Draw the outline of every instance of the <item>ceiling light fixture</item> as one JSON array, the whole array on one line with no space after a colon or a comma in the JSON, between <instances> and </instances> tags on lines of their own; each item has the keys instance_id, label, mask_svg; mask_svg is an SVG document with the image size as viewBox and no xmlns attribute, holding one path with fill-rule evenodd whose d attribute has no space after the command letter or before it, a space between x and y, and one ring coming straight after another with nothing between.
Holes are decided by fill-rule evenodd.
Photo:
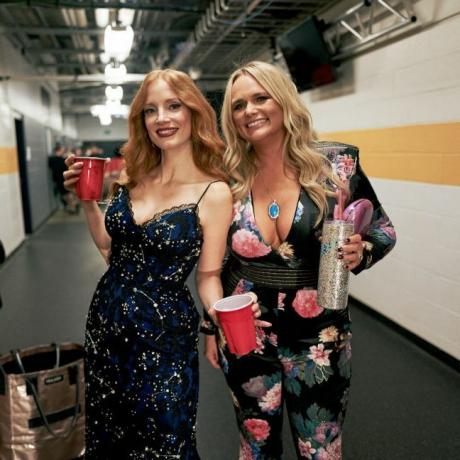
<instances>
[{"instance_id":1,"label":"ceiling light fixture","mask_svg":"<svg viewBox=\"0 0 460 460\"><path fill-rule=\"evenodd\" d=\"M122 104L118 101L107 101L106 104L100 104L91 106L90 111L91 115L95 117L103 118L107 119L108 117L127 118L129 113L129 106Z\"/></svg>"},{"instance_id":2,"label":"ceiling light fixture","mask_svg":"<svg viewBox=\"0 0 460 460\"><path fill-rule=\"evenodd\" d=\"M100 53L99 57L101 62L104 64L108 64L110 61L110 57L104 52L102 53Z\"/></svg>"},{"instance_id":3,"label":"ceiling light fixture","mask_svg":"<svg viewBox=\"0 0 460 460\"><path fill-rule=\"evenodd\" d=\"M126 66L123 64L118 65L112 64L107 64L105 67L105 80L106 84L111 85L118 85L124 82L127 71Z\"/></svg>"},{"instance_id":4,"label":"ceiling light fixture","mask_svg":"<svg viewBox=\"0 0 460 460\"><path fill-rule=\"evenodd\" d=\"M131 26L113 26L108 25L105 29L104 38L104 49L109 58L117 60L119 62L123 62L129 55L133 43L134 33Z\"/></svg>"},{"instance_id":5,"label":"ceiling light fixture","mask_svg":"<svg viewBox=\"0 0 460 460\"><path fill-rule=\"evenodd\" d=\"M105 105L93 105L90 109L91 115L99 118L100 124L105 126L110 125L112 121L111 116L111 114L109 108Z\"/></svg>"},{"instance_id":6,"label":"ceiling light fixture","mask_svg":"<svg viewBox=\"0 0 460 460\"><path fill-rule=\"evenodd\" d=\"M109 21L109 9L101 8L97 8L95 11L95 18L97 26L101 28L105 28L108 25Z\"/></svg>"},{"instance_id":7,"label":"ceiling light fixture","mask_svg":"<svg viewBox=\"0 0 460 460\"><path fill-rule=\"evenodd\" d=\"M107 98L108 101L121 101L123 97L123 88L120 86L107 86L105 90L105 94Z\"/></svg>"},{"instance_id":8,"label":"ceiling light fixture","mask_svg":"<svg viewBox=\"0 0 460 460\"><path fill-rule=\"evenodd\" d=\"M110 115L116 117L126 118L128 117L129 107L126 105L120 103L120 101L107 101L105 105L106 109Z\"/></svg>"},{"instance_id":9,"label":"ceiling light fixture","mask_svg":"<svg viewBox=\"0 0 460 460\"><path fill-rule=\"evenodd\" d=\"M202 73L202 70L199 68L195 67L191 67L188 69L188 73L192 80L197 80L201 77Z\"/></svg>"},{"instance_id":10,"label":"ceiling light fixture","mask_svg":"<svg viewBox=\"0 0 460 460\"><path fill-rule=\"evenodd\" d=\"M99 116L99 120L101 125L106 126L110 125L112 123L112 119L110 115L111 114L100 114Z\"/></svg>"},{"instance_id":11,"label":"ceiling light fixture","mask_svg":"<svg viewBox=\"0 0 460 460\"><path fill-rule=\"evenodd\" d=\"M131 26L134 18L135 10L132 9L122 8L118 11L118 19L121 24L125 26Z\"/></svg>"}]
</instances>

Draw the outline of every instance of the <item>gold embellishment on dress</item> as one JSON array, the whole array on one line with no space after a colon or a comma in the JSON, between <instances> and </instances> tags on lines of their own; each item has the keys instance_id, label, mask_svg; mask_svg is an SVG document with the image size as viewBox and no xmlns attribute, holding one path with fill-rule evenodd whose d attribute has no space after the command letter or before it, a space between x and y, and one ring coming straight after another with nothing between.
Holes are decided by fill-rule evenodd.
<instances>
[{"instance_id":1,"label":"gold embellishment on dress","mask_svg":"<svg viewBox=\"0 0 460 460\"><path fill-rule=\"evenodd\" d=\"M292 259L294 256L294 251L293 247L290 243L286 242L283 242L276 250L277 252L283 259L288 260Z\"/></svg>"}]
</instances>

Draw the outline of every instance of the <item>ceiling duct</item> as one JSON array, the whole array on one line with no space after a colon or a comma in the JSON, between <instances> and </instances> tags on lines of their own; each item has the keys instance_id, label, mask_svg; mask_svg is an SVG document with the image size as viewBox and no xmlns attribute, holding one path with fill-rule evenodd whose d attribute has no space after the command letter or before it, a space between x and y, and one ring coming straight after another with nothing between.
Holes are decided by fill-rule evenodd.
<instances>
[{"instance_id":1,"label":"ceiling duct","mask_svg":"<svg viewBox=\"0 0 460 460\"><path fill-rule=\"evenodd\" d=\"M339 2L337 1L312 0L307 2L298 0L254 0L250 1L240 0L214 0L200 19L179 52L174 58L172 62L173 67L184 69L199 66L207 73L225 73L230 71L236 63L258 58L271 49L274 39L303 19Z\"/></svg>"}]
</instances>

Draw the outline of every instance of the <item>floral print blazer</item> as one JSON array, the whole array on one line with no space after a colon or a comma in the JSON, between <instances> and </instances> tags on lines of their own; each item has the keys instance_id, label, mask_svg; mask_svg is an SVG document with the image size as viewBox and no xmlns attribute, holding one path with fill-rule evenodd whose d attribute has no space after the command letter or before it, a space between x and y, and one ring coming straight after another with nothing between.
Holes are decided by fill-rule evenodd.
<instances>
[{"instance_id":1,"label":"floral print blazer","mask_svg":"<svg viewBox=\"0 0 460 460\"><path fill-rule=\"evenodd\" d=\"M310 267L314 270L319 266L320 243L319 238L322 224L315 225L318 209L305 191L301 191L291 229L285 241L276 249L269 246L264 240L255 220L250 192L247 196L234 203L234 214L228 237L228 255L226 268L233 259L246 264L273 268L278 266L292 269ZM370 200L373 206L372 222L361 238L366 242L363 261L352 271L356 274L372 266L394 247L396 240L395 232L391 222L381 205L368 179L360 166L358 148L348 144L324 141L316 143L315 148L329 159L336 174L349 184L349 203L362 198ZM214 328L206 313L201 329L203 333L213 334ZM329 202L328 218L332 216L335 200L331 198ZM222 275L224 288L228 287L227 273L225 269Z\"/></svg>"},{"instance_id":2,"label":"floral print blazer","mask_svg":"<svg viewBox=\"0 0 460 460\"><path fill-rule=\"evenodd\" d=\"M367 199L371 201L374 209L371 223L365 234L362 235L362 239L370 244L366 245L364 261L353 271L356 274L365 269L369 268L386 255L394 246L396 242L396 236L393 225L383 208L376 195L367 177L364 173L360 165L359 158L359 149L355 146L342 143L324 141L317 144L316 149L324 154L331 162L334 170L341 179L349 182L350 196L348 203L355 201L362 198Z\"/></svg>"}]
</instances>

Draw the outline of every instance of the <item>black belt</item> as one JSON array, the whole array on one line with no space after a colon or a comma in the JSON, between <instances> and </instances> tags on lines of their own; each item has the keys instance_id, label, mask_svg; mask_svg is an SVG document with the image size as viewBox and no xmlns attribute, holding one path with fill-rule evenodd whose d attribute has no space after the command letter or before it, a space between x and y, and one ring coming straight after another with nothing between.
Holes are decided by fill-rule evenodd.
<instances>
[{"instance_id":1,"label":"black belt","mask_svg":"<svg viewBox=\"0 0 460 460\"><path fill-rule=\"evenodd\" d=\"M316 288L318 279L318 268L309 267L305 268L295 268L268 266L249 264L238 260L231 256L224 267L222 275L222 281L227 285L232 285L232 291L240 279L244 279L258 285L269 288L278 289L292 289L306 287L312 287Z\"/></svg>"}]
</instances>

